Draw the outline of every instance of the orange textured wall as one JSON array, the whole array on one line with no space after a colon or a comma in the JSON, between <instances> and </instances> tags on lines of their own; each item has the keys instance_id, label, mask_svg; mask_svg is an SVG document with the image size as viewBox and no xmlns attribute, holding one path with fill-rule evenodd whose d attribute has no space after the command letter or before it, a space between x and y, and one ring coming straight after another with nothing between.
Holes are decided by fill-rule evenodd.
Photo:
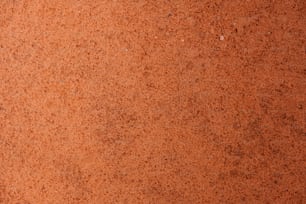
<instances>
[{"instance_id":1,"label":"orange textured wall","mask_svg":"<svg viewBox=\"0 0 306 204\"><path fill-rule=\"evenodd\" d=\"M305 203L305 157L305 91L306 59L305 54L306 20L306 2L302 0L273 1L269 0L91 0L0 0L0 204L59 204L150 203L154 204L233 203Z\"/></svg>"}]
</instances>

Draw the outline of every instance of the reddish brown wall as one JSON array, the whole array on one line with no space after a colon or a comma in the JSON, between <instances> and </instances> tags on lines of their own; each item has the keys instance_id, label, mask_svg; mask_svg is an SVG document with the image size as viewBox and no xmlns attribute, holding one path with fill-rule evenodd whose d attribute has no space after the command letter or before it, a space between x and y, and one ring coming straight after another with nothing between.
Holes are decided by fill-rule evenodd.
<instances>
[{"instance_id":1,"label":"reddish brown wall","mask_svg":"<svg viewBox=\"0 0 306 204\"><path fill-rule=\"evenodd\" d=\"M273 1L269 0L137 0L0 0L0 203L40 204L49 203L86 203L90 204L111 203L185 203L305 203L305 66L306 4L304 0Z\"/></svg>"}]
</instances>

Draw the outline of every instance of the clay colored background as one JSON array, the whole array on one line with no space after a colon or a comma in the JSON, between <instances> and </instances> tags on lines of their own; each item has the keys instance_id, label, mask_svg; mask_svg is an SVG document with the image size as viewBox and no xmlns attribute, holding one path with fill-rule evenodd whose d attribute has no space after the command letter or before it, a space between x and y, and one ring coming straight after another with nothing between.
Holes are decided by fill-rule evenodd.
<instances>
[{"instance_id":1,"label":"clay colored background","mask_svg":"<svg viewBox=\"0 0 306 204\"><path fill-rule=\"evenodd\" d=\"M55 204L150 203L154 204L234 203L305 203L305 90L306 60L305 56L306 14L306 0L270 0L47 0L0 0L0 204Z\"/></svg>"}]
</instances>

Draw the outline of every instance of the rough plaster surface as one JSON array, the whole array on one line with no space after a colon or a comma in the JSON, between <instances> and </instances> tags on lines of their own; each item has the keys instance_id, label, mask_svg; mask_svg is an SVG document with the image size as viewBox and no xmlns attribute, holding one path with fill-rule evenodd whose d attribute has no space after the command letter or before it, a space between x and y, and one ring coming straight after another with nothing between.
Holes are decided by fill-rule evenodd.
<instances>
[{"instance_id":1,"label":"rough plaster surface","mask_svg":"<svg viewBox=\"0 0 306 204\"><path fill-rule=\"evenodd\" d=\"M198 203L305 203L305 90L306 60L305 56L306 14L306 4L304 0L277 1L273 0L153 0L0 0L0 204L49 204L156 203L192 204Z\"/></svg>"}]
</instances>

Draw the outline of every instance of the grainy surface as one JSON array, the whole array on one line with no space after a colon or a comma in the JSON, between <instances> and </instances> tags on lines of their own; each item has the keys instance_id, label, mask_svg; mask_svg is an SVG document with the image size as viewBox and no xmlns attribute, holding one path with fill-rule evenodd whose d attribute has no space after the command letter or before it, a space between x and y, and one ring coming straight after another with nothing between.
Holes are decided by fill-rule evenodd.
<instances>
[{"instance_id":1,"label":"grainy surface","mask_svg":"<svg viewBox=\"0 0 306 204\"><path fill-rule=\"evenodd\" d=\"M305 91L306 59L305 55L306 15L306 0L275 1L271 0L210 0L35 0L0 0L0 203L8 204L117 203L184 203L305 203L305 146Z\"/></svg>"}]
</instances>

